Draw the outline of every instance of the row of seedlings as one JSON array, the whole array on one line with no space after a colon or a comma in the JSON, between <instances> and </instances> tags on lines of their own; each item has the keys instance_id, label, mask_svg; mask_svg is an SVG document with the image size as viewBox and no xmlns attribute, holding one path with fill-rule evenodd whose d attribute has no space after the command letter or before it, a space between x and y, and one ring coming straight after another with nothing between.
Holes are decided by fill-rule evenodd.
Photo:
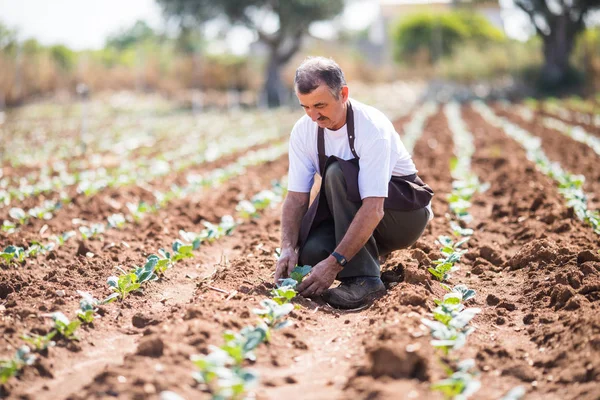
<instances>
[{"instance_id":1,"label":"row of seedlings","mask_svg":"<svg viewBox=\"0 0 600 400\"><path fill-rule=\"evenodd\" d=\"M78 228L82 240L100 237L109 229L120 229L124 227L127 221L132 222L139 222L147 213L154 212L164 207L176 198L180 199L197 192L207 187L215 187L234 177L243 174L248 167L258 165L278 159L288 150L285 142L268 148L250 152L233 163L223 168L214 170L210 174L203 176L196 174L188 174L187 178L188 184L182 187L174 185L167 193L153 191L156 201L153 205L145 202L133 203L126 203L130 214L126 217L122 214L114 214L108 217L108 223L95 223L87 225L83 225ZM66 241L76 236L76 231L68 231L51 237L49 243L34 242L26 249L20 246L8 245L0 254L0 259L6 264L23 262L26 258L33 257L53 251L58 246L64 245ZM82 221L75 219L74 223L82 223Z\"/></svg>"},{"instance_id":2,"label":"row of seedlings","mask_svg":"<svg viewBox=\"0 0 600 400\"><path fill-rule=\"evenodd\" d=\"M234 399L251 397L251 390L257 386L259 378L256 372L245 366L257 360L254 351L262 342L269 342L272 332L293 325L292 321L284 319L295 307L291 302L297 294L296 287L311 270L311 266L304 266L296 266L288 278L282 279L271 292L272 298L263 299L260 303L261 308L252 309L253 313L260 317L260 321L256 325L244 327L239 333L227 330L223 335L224 344L220 346L210 346L208 355L192 355L191 360L197 369L192 375L201 386L201 389L211 394L213 399Z\"/></svg>"},{"instance_id":3,"label":"row of seedlings","mask_svg":"<svg viewBox=\"0 0 600 400\"><path fill-rule=\"evenodd\" d=\"M422 323L430 329L433 339L430 344L442 351L443 356L441 360L448 377L433 384L431 389L442 392L446 399L467 399L480 389L481 383L476 379L475 360L469 359L460 361L449 359L450 352L462 348L466 343L467 337L476 329L468 324L481 310L477 308L465 308L465 303L475 297L476 292L463 284L456 285L452 288L444 284L459 267L456 265L468 250L463 248L475 231L465 227L472 219L469 210L471 204L470 200L475 193L487 190L488 185L482 185L476 175L472 173L470 167L472 155L475 150L471 133L467 131L460 114L460 105L456 103L448 103L444 109L453 138L455 158L451 160L452 191L447 198L452 215L447 214L456 242L448 236L440 236L437 241L442 246L441 251L445 257L434 261L435 267L429 268L429 272L441 283L442 287L448 291L441 300L433 300L437 306L433 311L433 320L422 318Z\"/></svg>"},{"instance_id":4,"label":"row of seedlings","mask_svg":"<svg viewBox=\"0 0 600 400\"><path fill-rule=\"evenodd\" d=\"M568 207L572 207L577 217L585 223L589 224L596 234L600 234L600 213L596 210L589 210L587 206L587 196L582 189L586 178L582 175L575 175L563 169L558 162L552 162L546 155L541 146L541 139L533 135L524 129L504 118L497 116L487 105L482 102L475 102L473 107L487 122L496 127L501 129L510 137L520 144L526 151L527 158L535 164L539 171L556 181L558 185L559 191L564 198Z\"/></svg>"},{"instance_id":5,"label":"row of seedlings","mask_svg":"<svg viewBox=\"0 0 600 400\"><path fill-rule=\"evenodd\" d=\"M546 127L560 132L574 140L590 147L596 154L600 155L600 138L589 133L585 129L580 126L574 126L564 122L565 121L550 117L541 117L542 124ZM514 107L514 109L517 114L525 120L529 122L533 121L535 117L534 113L529 108L521 106ZM511 107L504 107L509 111Z\"/></svg>"},{"instance_id":6,"label":"row of seedlings","mask_svg":"<svg viewBox=\"0 0 600 400\"><path fill-rule=\"evenodd\" d=\"M67 340L80 340L75 333L81 324L91 324L98 315L100 311L99 307L117 300L124 301L127 295L135 291L139 291L150 282L157 281L161 277L180 260L194 257L194 251L198 249L203 242L212 242L226 235L230 235L235 228L245 220L258 217L260 212L281 202L285 194L284 185L279 182L273 182L273 190L263 190L248 200L241 200L236 207L239 216L237 220L230 216L224 216L218 225L204 221L205 229L198 233L180 231L180 239L176 239L171 246L171 252L160 248L157 253L148 256L143 266L134 266L129 272L117 266L120 276L110 276L107 280L108 287L113 293L102 300L95 299L90 293L76 290L81 297L80 306L76 313L77 318L71 321L62 312L56 312L45 316L51 317L54 323L53 327L47 335L41 335L32 333L24 334L21 338L28 344L20 347L13 358L9 360L0 360L0 384L5 383L10 378L17 375L25 367L34 363L37 357L32 354L32 350L40 353L55 345L53 339L57 336Z\"/></svg>"},{"instance_id":7,"label":"row of seedlings","mask_svg":"<svg viewBox=\"0 0 600 400\"><path fill-rule=\"evenodd\" d=\"M39 206L26 211L16 207L9 209L9 216L13 219L3 221L2 230L8 234L15 233L17 226L25 225L30 217L48 220L53 219L53 213L72 200L62 189L77 184L76 193L88 197L94 195L108 187L120 187L133 184L143 186L155 179L164 176L170 172L172 168L169 162L162 159L153 159L150 164L142 168L137 163L129 162L122 163L114 175L110 175L104 168L81 172L71 175L63 171L64 175L57 177L64 186L60 187L50 183L50 190L59 192L60 199L56 201L46 200ZM179 172L193 165L199 165L256 145L271 142L280 138L280 133L276 129L269 131L260 131L240 139L224 141L217 144L211 143L209 147L203 151L197 151L195 156L179 162L175 167ZM10 204L11 197L26 198L26 194L31 195L40 193L40 189L29 185L25 192L20 189L9 191L0 189L0 204ZM48 188L48 184L44 183L44 187Z\"/></svg>"},{"instance_id":8,"label":"row of seedlings","mask_svg":"<svg viewBox=\"0 0 600 400\"><path fill-rule=\"evenodd\" d=\"M424 125L428 118L437 112L438 106L436 102L426 102L416 110L414 112L411 120L403 126L403 130L402 141L408 152L412 154L415 145L417 141L421 136L423 132Z\"/></svg>"}]
</instances>

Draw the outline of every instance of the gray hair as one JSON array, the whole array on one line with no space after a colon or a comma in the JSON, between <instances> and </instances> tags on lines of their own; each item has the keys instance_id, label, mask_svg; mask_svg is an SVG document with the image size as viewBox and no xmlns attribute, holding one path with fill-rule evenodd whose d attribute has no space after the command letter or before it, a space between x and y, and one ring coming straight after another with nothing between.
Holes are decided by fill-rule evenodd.
<instances>
[{"instance_id":1,"label":"gray hair","mask_svg":"<svg viewBox=\"0 0 600 400\"><path fill-rule=\"evenodd\" d=\"M333 59L321 57L308 57L302 63L296 71L294 82L296 90L301 94L306 94L310 93L322 84L326 84L334 97L338 99L342 88L346 83L344 75L340 67Z\"/></svg>"}]
</instances>

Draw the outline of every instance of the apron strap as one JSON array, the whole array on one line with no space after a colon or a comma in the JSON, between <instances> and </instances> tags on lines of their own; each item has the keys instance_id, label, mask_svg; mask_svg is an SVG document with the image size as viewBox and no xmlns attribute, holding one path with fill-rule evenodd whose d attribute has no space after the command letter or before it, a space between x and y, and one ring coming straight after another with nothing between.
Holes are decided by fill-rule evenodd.
<instances>
[{"instance_id":1,"label":"apron strap","mask_svg":"<svg viewBox=\"0 0 600 400\"><path fill-rule=\"evenodd\" d=\"M347 132L349 144L352 153L356 159L360 159L359 158L355 150L355 142L354 119L352 107L349 100L347 103L347 114L346 118ZM325 153L324 132L323 128L319 127L318 130L317 140L318 150L319 167L321 175L323 174L327 157Z\"/></svg>"}]
</instances>

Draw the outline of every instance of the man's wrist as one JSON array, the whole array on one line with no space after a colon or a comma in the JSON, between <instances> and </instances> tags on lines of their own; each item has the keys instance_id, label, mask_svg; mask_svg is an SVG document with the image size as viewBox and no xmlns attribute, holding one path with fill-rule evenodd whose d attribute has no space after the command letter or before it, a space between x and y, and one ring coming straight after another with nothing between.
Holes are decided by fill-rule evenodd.
<instances>
[{"instance_id":1,"label":"man's wrist","mask_svg":"<svg viewBox=\"0 0 600 400\"><path fill-rule=\"evenodd\" d=\"M328 261L329 265L337 271L339 272L343 270L344 267L339 264L334 256L330 255L326 260Z\"/></svg>"}]
</instances>

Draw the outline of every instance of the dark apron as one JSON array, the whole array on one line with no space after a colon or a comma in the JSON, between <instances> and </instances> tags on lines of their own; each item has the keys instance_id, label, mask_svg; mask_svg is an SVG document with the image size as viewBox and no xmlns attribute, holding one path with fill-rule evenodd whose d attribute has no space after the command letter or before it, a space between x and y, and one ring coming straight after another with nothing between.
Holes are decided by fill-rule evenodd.
<instances>
[{"instance_id":1,"label":"dark apron","mask_svg":"<svg viewBox=\"0 0 600 400\"><path fill-rule=\"evenodd\" d=\"M322 179L322 184L318 194L303 218L299 235L299 245L301 249L309 236L312 229L316 228L324 221L332 218L328 206L323 184L328 165L338 161L344 176L347 188L347 199L354 202L362 202L358 186L359 158L355 151L354 145L355 139L353 111L350 102L348 102L346 122L349 145L354 158L349 160L344 160L334 156L325 156L324 129L319 127L317 140L318 150L319 169ZM403 176L392 176L388 188L388 196L384 202L384 209L389 209L403 211L413 211L424 207L431 201L434 191L415 174Z\"/></svg>"}]
</instances>

